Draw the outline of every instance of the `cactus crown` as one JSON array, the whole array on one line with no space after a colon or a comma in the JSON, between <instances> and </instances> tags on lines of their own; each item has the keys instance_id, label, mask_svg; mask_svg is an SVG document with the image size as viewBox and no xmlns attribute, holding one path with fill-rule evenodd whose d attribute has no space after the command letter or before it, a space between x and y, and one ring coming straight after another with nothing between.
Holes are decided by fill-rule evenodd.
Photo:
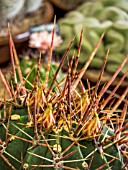
<instances>
[{"instance_id":1,"label":"cactus crown","mask_svg":"<svg viewBox=\"0 0 128 170\"><path fill-rule=\"evenodd\" d=\"M48 84L50 76L49 73L51 65L52 51L52 47L54 39L54 29L53 27L51 44L46 71L45 80L41 84L40 77L41 54L40 55L34 83L33 84L29 83L32 88L28 90L25 85L31 72L31 70L25 78L23 78L13 41L10 32L9 35L10 47L12 66L14 81L13 85L8 82L0 70L0 74L3 81L10 96L9 100L5 100L1 102L2 109L0 115L0 163L2 168L7 170L12 169L56 169L54 170L67 169L71 170L80 169L98 169L118 169L125 168L124 158L127 157L126 152L126 139L127 131L125 131L128 124L125 122L125 118L127 111L127 104L125 98L128 91L127 87L120 98L109 110L105 110L105 107L113 96L119 86L127 75L128 71L125 73L115 88L105 101L103 96L122 68L128 59L128 54L109 82L100 89L102 90L98 90L107 60L109 50L106 56L96 86L91 88L88 82L88 89L85 88L82 82L82 77L87 69L95 54L103 38L104 33L100 38L94 50L82 69L78 71L77 68L82 41L83 28L82 28L78 49L77 57L72 56L72 60L69 62L67 58L68 67L67 73L62 80L58 80L59 71L68 55L68 51L73 43L74 38L70 43L60 62L60 63L49 85ZM123 109L118 115L116 111L121 102L125 101ZM18 73L19 83L16 74L16 69Z\"/></svg>"}]
</instances>

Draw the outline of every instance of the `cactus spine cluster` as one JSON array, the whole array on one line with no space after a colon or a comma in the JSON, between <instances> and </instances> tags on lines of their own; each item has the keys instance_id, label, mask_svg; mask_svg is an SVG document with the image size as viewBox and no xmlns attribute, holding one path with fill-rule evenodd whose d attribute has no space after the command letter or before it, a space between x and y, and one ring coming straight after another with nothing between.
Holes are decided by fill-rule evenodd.
<instances>
[{"instance_id":1,"label":"cactus spine cluster","mask_svg":"<svg viewBox=\"0 0 128 170\"><path fill-rule=\"evenodd\" d=\"M127 105L126 96L128 92L128 86L122 95L113 105L112 97L128 73L128 71L125 73L115 88L111 93L106 100L102 99L104 94L128 60L128 54L125 58L120 66L114 74L109 82L100 89L99 87L107 60L108 52L104 60L104 63L101 69L101 73L95 87L90 87L88 82L88 89L85 88L82 82L82 77L97 51L104 35L102 34L94 50L81 70L77 71L77 67L79 58L82 41L83 29L81 32L77 56L72 55L72 59L69 63L67 56L74 39L70 43L66 51L63 56L49 86L48 83L49 77L49 72L51 64L52 52L52 48L54 37L54 28L53 30L52 40L48 58L48 62L46 70L45 80L41 84L39 73L40 75L41 55L39 58L35 79L35 83L31 84L32 88L31 90L26 88L25 85L30 74L30 71L27 77L23 78L15 48L12 39L11 34L9 34L10 40L10 48L12 65L12 69L14 80L13 84L8 82L0 70L0 74L3 81L10 96L9 100L4 99L1 103L0 122L0 168L4 170L16 169L31 170L35 169L60 170L64 169L73 170L95 170L104 170L108 169L119 170L126 168L125 158L127 158L127 153L126 149L127 143L127 133L126 128L128 125L125 120L125 118L127 111ZM59 81L58 78L59 71L63 63L67 58L68 68L67 73L63 79ZM123 110L118 110L120 103L124 103ZM111 103L108 109L104 108L111 100ZM18 75L15 73L17 69Z\"/></svg>"}]
</instances>

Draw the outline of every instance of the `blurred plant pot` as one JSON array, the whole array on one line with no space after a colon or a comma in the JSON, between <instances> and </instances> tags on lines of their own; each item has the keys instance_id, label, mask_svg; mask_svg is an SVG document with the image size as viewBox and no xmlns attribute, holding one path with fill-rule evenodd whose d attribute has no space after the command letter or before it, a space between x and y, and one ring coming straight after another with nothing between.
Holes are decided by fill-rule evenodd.
<instances>
[{"instance_id":1,"label":"blurred plant pot","mask_svg":"<svg viewBox=\"0 0 128 170\"><path fill-rule=\"evenodd\" d=\"M92 1L90 0L50 0L54 5L63 10L67 11L72 10L82 3L88 1Z\"/></svg>"},{"instance_id":2,"label":"blurred plant pot","mask_svg":"<svg viewBox=\"0 0 128 170\"><path fill-rule=\"evenodd\" d=\"M0 65L9 61L10 61L10 52L9 45L9 41L7 37L6 37L1 40L0 41ZM17 52L20 53L23 49L27 48L28 40L28 36L29 38L28 33L29 32L25 32L27 33L26 35L27 36L22 38L18 38L15 36L13 36L13 38ZM20 36L19 35L21 36L23 34L19 34L16 36Z\"/></svg>"},{"instance_id":3,"label":"blurred plant pot","mask_svg":"<svg viewBox=\"0 0 128 170\"><path fill-rule=\"evenodd\" d=\"M52 21L54 15L54 11L53 7L51 3L46 1L47 2L43 2L43 3L39 10L34 13L31 15L25 16L24 18L15 20L13 24L11 24L11 32L16 48L17 52L20 53L27 48L28 48L29 30L29 27L35 25L46 23L48 23ZM4 63L9 61L10 59L9 41L8 38L8 30L4 28L4 31L0 31L0 65Z\"/></svg>"}]
</instances>

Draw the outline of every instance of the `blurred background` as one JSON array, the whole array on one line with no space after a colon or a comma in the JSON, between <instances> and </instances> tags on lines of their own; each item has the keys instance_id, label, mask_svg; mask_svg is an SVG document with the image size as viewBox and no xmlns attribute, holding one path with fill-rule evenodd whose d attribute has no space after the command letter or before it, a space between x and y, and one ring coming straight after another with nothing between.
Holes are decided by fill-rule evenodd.
<instances>
[{"instance_id":1,"label":"blurred background","mask_svg":"<svg viewBox=\"0 0 128 170\"><path fill-rule=\"evenodd\" d=\"M108 60L104 75L102 79L103 82L107 82L119 66L125 57L128 52L128 0L62 0L0 0L0 62L0 66L6 74L8 71L10 64L10 56L8 34L8 24L9 22L11 31L18 55L23 57L27 55L31 56L32 50L29 44L31 33L32 28L39 28L38 31L42 31L40 26L53 23L55 15L56 16L57 24L59 31L59 35L63 41L59 46L54 49L54 54L55 54L61 57L67 48L70 42L74 36L76 36L75 41L69 53L69 58L75 53L78 47L79 40L81 29L84 28L83 38L81 50L81 54L79 60L79 68L81 68L86 61L93 50L101 35L104 31L105 35L104 38L96 55L96 56L90 65L89 69L84 76L93 82L96 82L98 78L99 72L102 66L104 58L109 48L110 50ZM126 72L128 67L128 62L122 70L119 76L122 76ZM127 86L127 78L121 86ZM118 78L114 83L114 85L118 83ZM38 37L37 40L33 40L38 42Z\"/></svg>"}]
</instances>

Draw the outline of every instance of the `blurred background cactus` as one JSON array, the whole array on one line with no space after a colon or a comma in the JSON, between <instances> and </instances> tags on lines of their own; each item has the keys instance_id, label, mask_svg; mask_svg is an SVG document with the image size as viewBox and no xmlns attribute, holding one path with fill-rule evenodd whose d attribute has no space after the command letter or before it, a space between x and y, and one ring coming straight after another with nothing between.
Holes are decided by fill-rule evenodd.
<instances>
[{"instance_id":1,"label":"blurred background cactus","mask_svg":"<svg viewBox=\"0 0 128 170\"><path fill-rule=\"evenodd\" d=\"M1 15L0 19L1 23L3 21L9 21L16 17L17 15L22 16L26 15L26 14L35 12L42 4L43 2L43 0L10 0L12 1L8 0L1 0L0 3L0 17Z\"/></svg>"},{"instance_id":2,"label":"blurred background cactus","mask_svg":"<svg viewBox=\"0 0 128 170\"><path fill-rule=\"evenodd\" d=\"M37 0L18 0L20 1L14 0L15 1L11 0L1 0L0 3L0 64L6 63L10 61L10 52L8 48L8 34L7 23L9 22L11 26L11 29L12 35L16 44L16 48L19 55L20 52L20 54L24 51L28 49L28 42L30 33L29 31L31 26L35 25L44 24L52 21L54 13L54 10L52 5L49 1ZM4 54L4 58L3 56Z\"/></svg>"},{"instance_id":3,"label":"blurred background cactus","mask_svg":"<svg viewBox=\"0 0 128 170\"><path fill-rule=\"evenodd\" d=\"M109 73L114 73L120 64L124 57L128 52L128 9L125 7L128 6L128 1L126 0L98 0L96 1L83 3L83 4L72 11L67 13L64 18L63 18L58 21L60 26L60 31L64 41L61 46L57 48L57 52L61 54L64 52L67 47L67 42L72 39L73 36L77 36L74 44L71 50L69 55L72 56L73 51L76 51L78 44L79 38L79 34L82 27L84 28L83 44L82 44L80 57L79 60L80 60L79 64L80 68L86 60L87 61L88 57L87 57L91 52L99 38L102 33L105 32L105 36L97 53L95 58L90 65L90 68L93 68L98 70L102 66L103 62L103 59L108 49L110 49L110 54L108 58L108 62L106 67L106 71ZM128 64L126 64L126 65L122 70L121 72L123 73L127 70L128 66Z\"/></svg>"},{"instance_id":4,"label":"blurred background cactus","mask_svg":"<svg viewBox=\"0 0 128 170\"><path fill-rule=\"evenodd\" d=\"M4 33L7 27L7 22L8 22L12 25L14 33L17 34L17 33L18 29L22 30L18 32L18 33L20 32L22 33L26 31L29 31L29 27L33 25L49 22L52 20L53 14L54 13L53 10L52 4L48 1L38 0L34 1L30 0L18 0L20 1L14 0L9 1L7 0L1 0L0 3L0 16L1 14L0 22L1 29L2 28L0 32L0 36L4 35ZM28 29L23 29L23 28L27 28ZM22 24L22 26L19 25ZM46 17L47 15L47 19Z\"/></svg>"},{"instance_id":5,"label":"blurred background cactus","mask_svg":"<svg viewBox=\"0 0 128 170\"><path fill-rule=\"evenodd\" d=\"M11 20L19 14L21 13L19 12L23 9L25 0L1 0L0 3L0 22L5 21Z\"/></svg>"}]
</instances>

